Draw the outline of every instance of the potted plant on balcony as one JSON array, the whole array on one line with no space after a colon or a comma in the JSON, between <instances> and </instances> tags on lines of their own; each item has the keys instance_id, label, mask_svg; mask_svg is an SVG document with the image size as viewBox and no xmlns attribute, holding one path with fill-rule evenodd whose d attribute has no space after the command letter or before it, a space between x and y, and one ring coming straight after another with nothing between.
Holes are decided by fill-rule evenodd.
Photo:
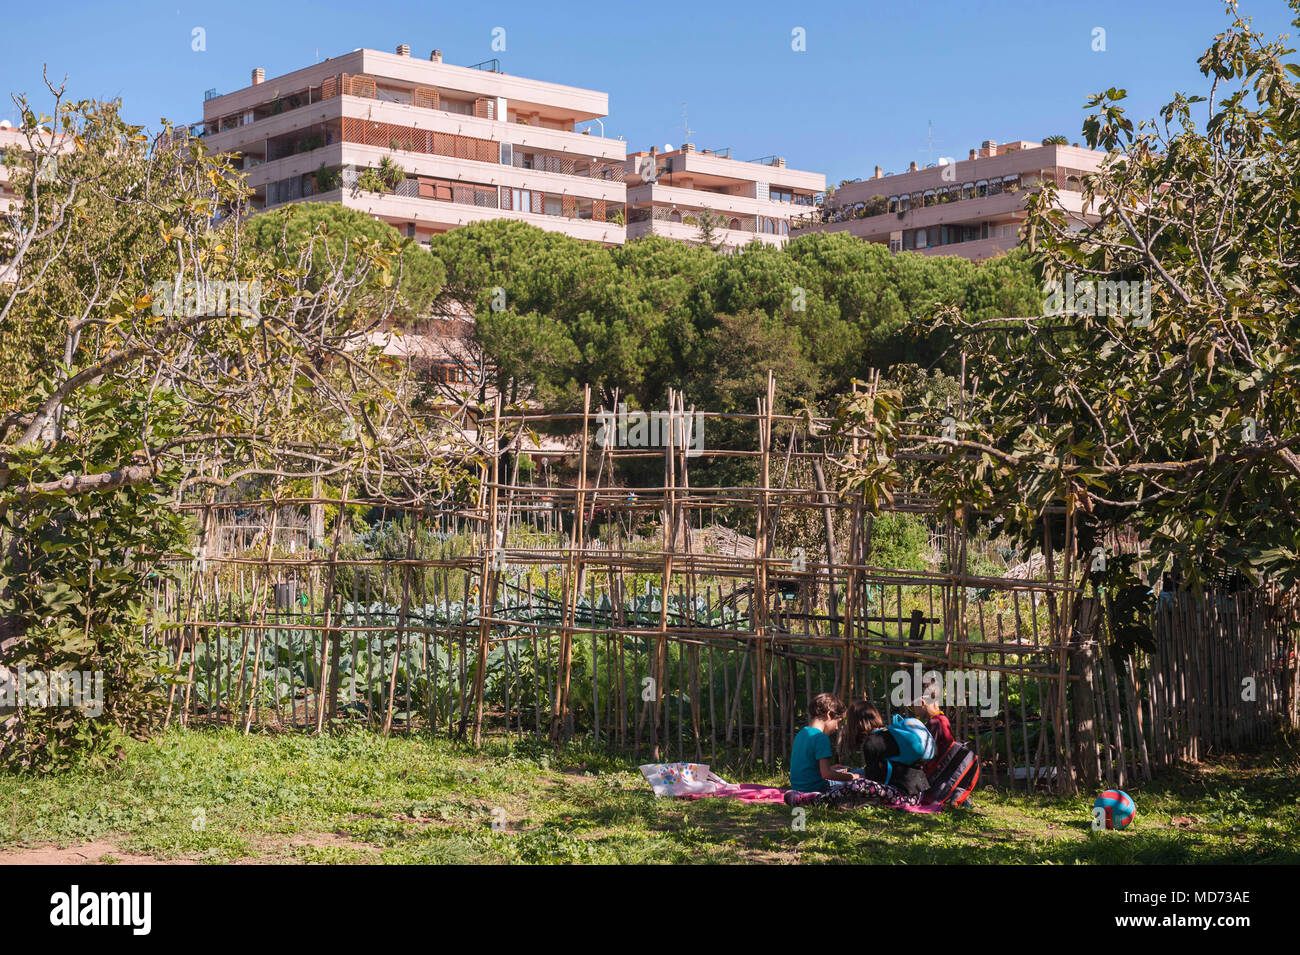
<instances>
[{"instance_id":1,"label":"potted plant on balcony","mask_svg":"<svg viewBox=\"0 0 1300 955\"><path fill-rule=\"evenodd\" d=\"M372 168L364 171L357 177L355 188L356 192L364 192L383 193L387 191L385 183L377 170Z\"/></svg>"},{"instance_id":2,"label":"potted plant on balcony","mask_svg":"<svg viewBox=\"0 0 1300 955\"><path fill-rule=\"evenodd\" d=\"M379 178L388 191L394 191L406 180L406 173L404 168L389 156L384 156L380 162L377 172Z\"/></svg>"},{"instance_id":3,"label":"potted plant on balcony","mask_svg":"<svg viewBox=\"0 0 1300 955\"><path fill-rule=\"evenodd\" d=\"M315 193L322 193L332 191L340 187L342 180L341 171L327 169L323 161L315 174Z\"/></svg>"}]
</instances>

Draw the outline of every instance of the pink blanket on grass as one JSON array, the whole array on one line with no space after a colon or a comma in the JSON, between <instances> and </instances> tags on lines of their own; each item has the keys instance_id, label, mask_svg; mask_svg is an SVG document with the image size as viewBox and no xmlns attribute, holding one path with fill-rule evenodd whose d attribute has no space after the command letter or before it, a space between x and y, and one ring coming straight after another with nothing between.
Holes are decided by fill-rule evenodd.
<instances>
[{"instance_id":1,"label":"pink blanket on grass","mask_svg":"<svg viewBox=\"0 0 1300 955\"><path fill-rule=\"evenodd\" d=\"M784 790L780 788L767 786L759 784L732 784L725 786L719 786L714 792L691 794L684 797L689 799L706 798L731 798L752 803L783 803Z\"/></svg>"},{"instance_id":2,"label":"pink blanket on grass","mask_svg":"<svg viewBox=\"0 0 1300 955\"><path fill-rule=\"evenodd\" d=\"M757 784L732 784L724 787L720 787L712 793L704 793L690 794L683 797L688 799L711 798L730 798L752 803L784 803L784 789ZM942 812L942 806L938 804L911 806L906 805L890 807L913 813L928 814L936 814Z\"/></svg>"}]
</instances>

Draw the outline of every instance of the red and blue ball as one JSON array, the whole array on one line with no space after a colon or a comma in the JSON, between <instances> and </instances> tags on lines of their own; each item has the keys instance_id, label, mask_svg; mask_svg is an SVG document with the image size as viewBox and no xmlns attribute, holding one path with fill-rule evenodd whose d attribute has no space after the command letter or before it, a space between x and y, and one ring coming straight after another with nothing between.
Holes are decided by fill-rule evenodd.
<instances>
[{"instance_id":1,"label":"red and blue ball","mask_svg":"<svg viewBox=\"0 0 1300 955\"><path fill-rule=\"evenodd\" d=\"M1094 813L1104 818L1105 828L1110 829L1122 829L1128 826L1136 816L1136 806L1134 800L1125 792L1118 790L1106 790L1094 801ZM1102 810L1099 815L1096 810Z\"/></svg>"}]
</instances>

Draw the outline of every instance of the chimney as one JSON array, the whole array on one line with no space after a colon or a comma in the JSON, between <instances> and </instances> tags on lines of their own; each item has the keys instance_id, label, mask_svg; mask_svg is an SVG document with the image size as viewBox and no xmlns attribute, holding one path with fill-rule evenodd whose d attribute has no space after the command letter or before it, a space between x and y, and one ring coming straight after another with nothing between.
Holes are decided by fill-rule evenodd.
<instances>
[{"instance_id":1,"label":"chimney","mask_svg":"<svg viewBox=\"0 0 1300 955\"><path fill-rule=\"evenodd\" d=\"M977 157L977 150L972 147L969 151L968 160L975 160Z\"/></svg>"},{"instance_id":2,"label":"chimney","mask_svg":"<svg viewBox=\"0 0 1300 955\"><path fill-rule=\"evenodd\" d=\"M429 58L431 62L440 63L442 62L442 51L435 49L431 53Z\"/></svg>"},{"instance_id":3,"label":"chimney","mask_svg":"<svg viewBox=\"0 0 1300 955\"><path fill-rule=\"evenodd\" d=\"M682 153L689 152L693 152L695 148L694 144L688 142L682 144L681 149Z\"/></svg>"},{"instance_id":4,"label":"chimney","mask_svg":"<svg viewBox=\"0 0 1300 955\"><path fill-rule=\"evenodd\" d=\"M399 44L396 48L396 55L404 57L410 57L410 48L408 44Z\"/></svg>"},{"instance_id":5,"label":"chimney","mask_svg":"<svg viewBox=\"0 0 1300 955\"><path fill-rule=\"evenodd\" d=\"M919 169L916 161L910 162L908 172L915 172Z\"/></svg>"},{"instance_id":6,"label":"chimney","mask_svg":"<svg viewBox=\"0 0 1300 955\"><path fill-rule=\"evenodd\" d=\"M880 165L876 165L874 169L874 179L879 179L883 178L883 170Z\"/></svg>"},{"instance_id":7,"label":"chimney","mask_svg":"<svg viewBox=\"0 0 1300 955\"><path fill-rule=\"evenodd\" d=\"M981 152L988 157L993 157L998 155L998 145L997 141L987 140L982 143Z\"/></svg>"},{"instance_id":8,"label":"chimney","mask_svg":"<svg viewBox=\"0 0 1300 955\"><path fill-rule=\"evenodd\" d=\"M786 161L784 157L777 157L775 165L779 168L784 168L786 165Z\"/></svg>"},{"instance_id":9,"label":"chimney","mask_svg":"<svg viewBox=\"0 0 1300 955\"><path fill-rule=\"evenodd\" d=\"M251 80L252 85L258 85L264 82L265 76L265 70L261 67L252 69Z\"/></svg>"}]
</instances>

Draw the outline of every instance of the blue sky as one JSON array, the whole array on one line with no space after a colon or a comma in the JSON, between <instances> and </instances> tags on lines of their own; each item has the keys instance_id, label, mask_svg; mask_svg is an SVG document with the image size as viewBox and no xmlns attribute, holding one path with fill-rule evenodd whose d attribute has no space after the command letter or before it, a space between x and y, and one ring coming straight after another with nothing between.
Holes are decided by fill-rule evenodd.
<instances>
[{"instance_id":1,"label":"blue sky","mask_svg":"<svg viewBox=\"0 0 1300 955\"><path fill-rule=\"evenodd\" d=\"M1131 116L1152 116L1173 90L1205 91L1194 61L1227 22L1219 0L1038 0L869 2L601 3L586 2L466 3L333 2L110 3L69 0L39 4L5 0L6 40L0 60L0 90L40 93L43 63L79 97L122 97L131 120L153 126L161 115L181 123L199 119L204 90L230 91L248 84L251 67L263 66L269 77L360 46L388 50L405 41L420 58L439 47L449 63L468 65L497 55L508 73L608 91L612 105L605 132L626 138L630 150L684 141L683 106L697 148L730 148L737 159L783 154L790 166L824 172L830 182L869 176L876 163L895 173L928 160L927 121L933 121L933 156L963 157L983 140L1039 139L1054 132L1079 140L1086 95L1113 85L1129 89ZM1242 7L1269 36L1290 31L1290 12L1283 0L1243 0ZM506 50L494 53L491 45L494 27L504 27ZM193 28L206 30L206 50L192 50ZM1105 52L1092 50L1095 27L1105 29ZM805 30L806 50L792 50L794 28ZM15 119L6 94L0 118Z\"/></svg>"}]
</instances>

